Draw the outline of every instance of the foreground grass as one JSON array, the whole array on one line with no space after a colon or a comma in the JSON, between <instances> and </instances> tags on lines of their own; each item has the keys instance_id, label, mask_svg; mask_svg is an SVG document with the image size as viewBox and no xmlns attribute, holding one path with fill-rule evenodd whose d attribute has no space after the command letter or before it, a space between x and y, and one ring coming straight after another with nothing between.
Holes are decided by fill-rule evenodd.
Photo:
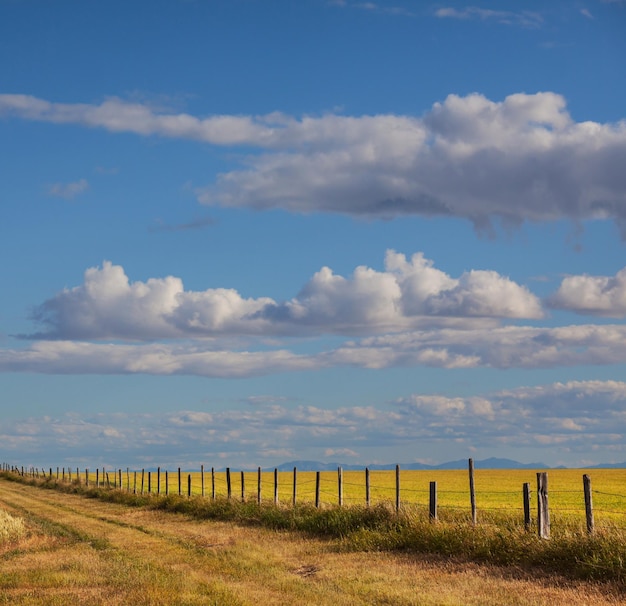
<instances>
[{"instance_id":1,"label":"foreground grass","mask_svg":"<svg viewBox=\"0 0 626 606\"><path fill-rule=\"evenodd\" d=\"M6 511L0 509L0 545L4 545L21 539L27 532L26 526L22 518L9 515Z\"/></svg>"},{"instance_id":2,"label":"foreground grass","mask_svg":"<svg viewBox=\"0 0 626 606\"><path fill-rule=\"evenodd\" d=\"M495 511L483 516L479 525L472 527L465 513L448 512L439 522L431 523L424 509L407 507L397 513L388 505L380 504L370 508L354 505L345 507L329 506L319 509L305 504L294 507L281 507L219 498L215 500L198 497L139 495L120 490L89 487L76 483L70 484L48 479L31 478L2 473L4 478L40 487L138 508L183 514L197 520L213 520L233 522L243 526L255 526L278 530L298 531L312 536L336 539L342 552L400 552L418 554L433 554L476 562L540 570L578 579L612 581L625 585L626 535L624 529L606 522L590 537L580 523L565 518L553 520L551 540L540 540L535 533L526 531L516 515Z\"/></svg>"}]
</instances>

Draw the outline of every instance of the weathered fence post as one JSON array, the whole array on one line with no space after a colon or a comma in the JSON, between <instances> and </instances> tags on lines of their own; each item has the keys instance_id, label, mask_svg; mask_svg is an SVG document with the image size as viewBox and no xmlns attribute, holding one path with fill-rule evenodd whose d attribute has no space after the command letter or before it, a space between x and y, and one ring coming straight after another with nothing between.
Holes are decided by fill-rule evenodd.
<instances>
[{"instance_id":1,"label":"weathered fence post","mask_svg":"<svg viewBox=\"0 0 626 606\"><path fill-rule=\"evenodd\" d=\"M530 530L531 524L531 518L530 495L530 483L523 483L523 500L524 522L525 528L527 531Z\"/></svg>"},{"instance_id":2,"label":"weathered fence post","mask_svg":"<svg viewBox=\"0 0 626 606\"><path fill-rule=\"evenodd\" d=\"M130 471L128 466L127 469L127 473L126 471L127 479L127 492L131 493L130 492Z\"/></svg>"},{"instance_id":3,"label":"weathered fence post","mask_svg":"<svg viewBox=\"0 0 626 606\"><path fill-rule=\"evenodd\" d=\"M315 498L315 507L319 509L320 503L320 482L321 476L320 471L316 471L316 477Z\"/></svg>"},{"instance_id":4,"label":"weathered fence post","mask_svg":"<svg viewBox=\"0 0 626 606\"><path fill-rule=\"evenodd\" d=\"M89 472L87 467L85 470L85 483L88 488L89 485Z\"/></svg>"},{"instance_id":5,"label":"weathered fence post","mask_svg":"<svg viewBox=\"0 0 626 606\"><path fill-rule=\"evenodd\" d=\"M241 474L241 503L245 502L245 479L244 472L242 469Z\"/></svg>"},{"instance_id":6,"label":"weathered fence post","mask_svg":"<svg viewBox=\"0 0 626 606\"><path fill-rule=\"evenodd\" d=\"M96 470L96 488L99 488L100 486L99 469L98 467Z\"/></svg>"},{"instance_id":7,"label":"weathered fence post","mask_svg":"<svg viewBox=\"0 0 626 606\"><path fill-rule=\"evenodd\" d=\"M396 496L395 505L396 513L399 513L400 507L400 466L396 464L396 474L395 472L396 480Z\"/></svg>"},{"instance_id":8,"label":"weathered fence post","mask_svg":"<svg viewBox=\"0 0 626 606\"><path fill-rule=\"evenodd\" d=\"M260 505L262 501L262 472L261 467L258 467L257 472L257 503Z\"/></svg>"},{"instance_id":9,"label":"weathered fence post","mask_svg":"<svg viewBox=\"0 0 626 606\"><path fill-rule=\"evenodd\" d=\"M146 470L142 468L141 477L141 493L143 496L144 492L145 472L145 471Z\"/></svg>"},{"instance_id":10,"label":"weathered fence post","mask_svg":"<svg viewBox=\"0 0 626 606\"><path fill-rule=\"evenodd\" d=\"M181 469L182 468L178 467L178 495L181 496L182 494L181 474Z\"/></svg>"},{"instance_id":11,"label":"weathered fence post","mask_svg":"<svg viewBox=\"0 0 626 606\"><path fill-rule=\"evenodd\" d=\"M165 493L167 497L169 494L169 473L167 469L165 472Z\"/></svg>"},{"instance_id":12,"label":"weathered fence post","mask_svg":"<svg viewBox=\"0 0 626 606\"><path fill-rule=\"evenodd\" d=\"M188 474L187 483L187 496L190 497L191 497L192 493L192 477L190 473Z\"/></svg>"},{"instance_id":13,"label":"weathered fence post","mask_svg":"<svg viewBox=\"0 0 626 606\"><path fill-rule=\"evenodd\" d=\"M228 500L231 500L232 494L231 476L230 469L228 466L226 469L227 496Z\"/></svg>"},{"instance_id":14,"label":"weathered fence post","mask_svg":"<svg viewBox=\"0 0 626 606\"><path fill-rule=\"evenodd\" d=\"M293 469L293 485L292 500L292 504L294 508L296 506L297 494L297 469L295 466Z\"/></svg>"},{"instance_id":15,"label":"weathered fence post","mask_svg":"<svg viewBox=\"0 0 626 606\"><path fill-rule=\"evenodd\" d=\"M338 467L338 502L339 506L343 506L343 472L341 467Z\"/></svg>"},{"instance_id":16,"label":"weathered fence post","mask_svg":"<svg viewBox=\"0 0 626 606\"><path fill-rule=\"evenodd\" d=\"M216 495L215 476L215 471L213 466L211 469L211 474L212 494L212 500L216 500Z\"/></svg>"},{"instance_id":17,"label":"weathered fence post","mask_svg":"<svg viewBox=\"0 0 626 606\"><path fill-rule=\"evenodd\" d=\"M148 488L147 490L150 495L152 491L151 475L151 471L148 471Z\"/></svg>"},{"instance_id":18,"label":"weathered fence post","mask_svg":"<svg viewBox=\"0 0 626 606\"><path fill-rule=\"evenodd\" d=\"M277 505L278 503L278 470L276 467L274 470L274 504Z\"/></svg>"},{"instance_id":19,"label":"weathered fence post","mask_svg":"<svg viewBox=\"0 0 626 606\"><path fill-rule=\"evenodd\" d=\"M586 516L587 530L589 534L592 534L594 530L594 522L593 507L592 498L591 479L589 475L585 474L584 473L583 478L584 495Z\"/></svg>"},{"instance_id":20,"label":"weathered fence post","mask_svg":"<svg viewBox=\"0 0 626 606\"><path fill-rule=\"evenodd\" d=\"M370 508L370 471L368 467L366 467L365 470L365 490L366 494L365 497L366 503L366 507Z\"/></svg>"},{"instance_id":21,"label":"weathered fence post","mask_svg":"<svg viewBox=\"0 0 626 606\"><path fill-rule=\"evenodd\" d=\"M204 465L201 465L201 494L204 499L205 496L205 480Z\"/></svg>"},{"instance_id":22,"label":"weathered fence post","mask_svg":"<svg viewBox=\"0 0 626 606\"><path fill-rule=\"evenodd\" d=\"M137 472L135 469L134 474L134 479L133 490L133 494L136 494L137 492ZM96 473L96 479L97 477L98 470Z\"/></svg>"},{"instance_id":23,"label":"weathered fence post","mask_svg":"<svg viewBox=\"0 0 626 606\"><path fill-rule=\"evenodd\" d=\"M550 539L550 523L548 503L548 476L546 472L537 472L537 491L538 513L538 534L540 538L546 539Z\"/></svg>"},{"instance_id":24,"label":"weathered fence post","mask_svg":"<svg viewBox=\"0 0 626 606\"><path fill-rule=\"evenodd\" d=\"M429 514L430 521L435 521L438 519L437 502L437 481L431 481L430 484Z\"/></svg>"},{"instance_id":25,"label":"weathered fence post","mask_svg":"<svg viewBox=\"0 0 626 606\"><path fill-rule=\"evenodd\" d=\"M468 464L469 478L470 499L472 522L473 526L477 524L477 514L475 493L474 474L474 462L472 458L469 458Z\"/></svg>"},{"instance_id":26,"label":"weathered fence post","mask_svg":"<svg viewBox=\"0 0 626 606\"><path fill-rule=\"evenodd\" d=\"M157 469L157 495L160 495L161 493L161 470L160 465Z\"/></svg>"}]
</instances>

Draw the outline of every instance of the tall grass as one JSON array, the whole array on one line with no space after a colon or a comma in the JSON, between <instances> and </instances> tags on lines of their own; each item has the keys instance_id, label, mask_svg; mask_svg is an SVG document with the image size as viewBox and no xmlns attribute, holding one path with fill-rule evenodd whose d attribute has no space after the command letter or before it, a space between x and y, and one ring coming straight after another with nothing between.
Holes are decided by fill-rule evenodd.
<instances>
[{"instance_id":1,"label":"tall grass","mask_svg":"<svg viewBox=\"0 0 626 606\"><path fill-rule=\"evenodd\" d=\"M482 517L478 526L472 526L466 512L448 512L442 520L431 522L425 508L407 506L396 512L390 503L381 503L369 508L363 505L313 507L304 503L287 507L219 498L214 500L197 496L187 497L176 495L163 496L134 494L121 490L90 487L78 483L68 484L49 479L28 478L2 472L0 477L29 484L130 506L180 513L201 520L216 520L261 526L279 530L297 531L313 536L335 539L337 549L349 551L399 551L439 555L499 565L513 565L530 568L539 566L542 570L577 578L626 582L626 530L609 522L597 527L594 534L589 535L581 522L567 517L553 521L551 539L540 540L535 533L525 529L518 515L503 511L496 511Z\"/></svg>"},{"instance_id":2,"label":"tall grass","mask_svg":"<svg viewBox=\"0 0 626 606\"><path fill-rule=\"evenodd\" d=\"M12 516L4 510L0 509L0 545L19 539L25 535L27 531L26 527L22 518Z\"/></svg>"}]
</instances>

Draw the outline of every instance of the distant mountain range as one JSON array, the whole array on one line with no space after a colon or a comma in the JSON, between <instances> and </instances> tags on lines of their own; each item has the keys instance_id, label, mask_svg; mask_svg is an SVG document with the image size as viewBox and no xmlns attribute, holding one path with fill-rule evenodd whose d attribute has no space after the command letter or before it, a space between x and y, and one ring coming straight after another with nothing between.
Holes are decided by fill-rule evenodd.
<instances>
[{"instance_id":1,"label":"distant mountain range","mask_svg":"<svg viewBox=\"0 0 626 606\"><path fill-rule=\"evenodd\" d=\"M281 471L292 471L294 467L301 471L331 471L336 470L340 467L346 471L357 471L365 469L366 465L357 465L337 463L324 463L317 461L299 460L282 463L275 468ZM536 470L565 468L564 466L552 467L542 462L524 463L509 459L492 457L481 460L474 460L474 469L531 469ZM468 459L462 459L435 465L416 463L399 464L402 470L456 470L468 468ZM611 468L626 468L626 462L614 464L600 464L587 467L588 469ZM370 470L395 470L395 464L368 465ZM274 467L264 469L264 471L273 471Z\"/></svg>"}]
</instances>

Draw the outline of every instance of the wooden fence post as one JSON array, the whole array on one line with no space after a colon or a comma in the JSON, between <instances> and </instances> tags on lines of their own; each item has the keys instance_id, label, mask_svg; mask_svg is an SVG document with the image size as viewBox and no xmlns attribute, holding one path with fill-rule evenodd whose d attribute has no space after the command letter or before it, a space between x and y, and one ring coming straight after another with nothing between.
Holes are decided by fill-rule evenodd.
<instances>
[{"instance_id":1,"label":"wooden fence post","mask_svg":"<svg viewBox=\"0 0 626 606\"><path fill-rule=\"evenodd\" d=\"M530 483L523 483L523 500L524 522L525 528L527 531L530 530L531 524L531 518L530 495Z\"/></svg>"},{"instance_id":2,"label":"wooden fence post","mask_svg":"<svg viewBox=\"0 0 626 606\"><path fill-rule=\"evenodd\" d=\"M257 503L260 505L262 501L262 472L261 467L258 467L257 472Z\"/></svg>"},{"instance_id":3,"label":"wooden fence post","mask_svg":"<svg viewBox=\"0 0 626 606\"><path fill-rule=\"evenodd\" d=\"M212 494L212 500L216 500L216 495L215 476L215 471L213 466L211 469L211 474Z\"/></svg>"},{"instance_id":4,"label":"wooden fence post","mask_svg":"<svg viewBox=\"0 0 626 606\"><path fill-rule=\"evenodd\" d=\"M142 468L141 477L141 493L143 496L144 492L144 488L145 474L145 469Z\"/></svg>"},{"instance_id":5,"label":"wooden fence post","mask_svg":"<svg viewBox=\"0 0 626 606\"><path fill-rule=\"evenodd\" d=\"M230 469L228 466L226 469L227 496L228 500L231 500L232 494L231 476Z\"/></svg>"},{"instance_id":6,"label":"wooden fence post","mask_svg":"<svg viewBox=\"0 0 626 606\"><path fill-rule=\"evenodd\" d=\"M274 470L274 505L278 505L278 470L276 467Z\"/></svg>"},{"instance_id":7,"label":"wooden fence post","mask_svg":"<svg viewBox=\"0 0 626 606\"><path fill-rule=\"evenodd\" d=\"M321 476L320 471L316 471L316 477L315 498L315 507L319 509L320 503L320 482Z\"/></svg>"},{"instance_id":8,"label":"wooden fence post","mask_svg":"<svg viewBox=\"0 0 626 606\"><path fill-rule=\"evenodd\" d=\"M157 469L157 495L160 495L161 493L161 470L160 465Z\"/></svg>"},{"instance_id":9,"label":"wooden fence post","mask_svg":"<svg viewBox=\"0 0 626 606\"><path fill-rule=\"evenodd\" d=\"M537 491L538 513L538 534L540 538L546 539L550 539L550 523L548 503L548 476L546 472L537 472Z\"/></svg>"},{"instance_id":10,"label":"wooden fence post","mask_svg":"<svg viewBox=\"0 0 626 606\"><path fill-rule=\"evenodd\" d=\"M179 496L182 494L181 475L181 469L182 468L178 467L178 494Z\"/></svg>"},{"instance_id":11,"label":"wooden fence post","mask_svg":"<svg viewBox=\"0 0 626 606\"><path fill-rule=\"evenodd\" d=\"M130 492L130 471L128 466L127 468L126 474L127 476L127 492L131 493Z\"/></svg>"},{"instance_id":12,"label":"wooden fence post","mask_svg":"<svg viewBox=\"0 0 626 606\"><path fill-rule=\"evenodd\" d=\"M187 483L187 496L190 497L191 497L192 493L192 477L190 473L188 474Z\"/></svg>"},{"instance_id":13,"label":"wooden fence post","mask_svg":"<svg viewBox=\"0 0 626 606\"><path fill-rule=\"evenodd\" d=\"M99 488L100 486L99 469L98 467L96 470L96 488Z\"/></svg>"},{"instance_id":14,"label":"wooden fence post","mask_svg":"<svg viewBox=\"0 0 626 606\"><path fill-rule=\"evenodd\" d=\"M87 467L85 470L85 483L88 488L89 485L89 472Z\"/></svg>"},{"instance_id":15,"label":"wooden fence post","mask_svg":"<svg viewBox=\"0 0 626 606\"><path fill-rule=\"evenodd\" d=\"M338 467L338 503L340 507L343 505L343 472L341 467Z\"/></svg>"},{"instance_id":16,"label":"wooden fence post","mask_svg":"<svg viewBox=\"0 0 626 606\"><path fill-rule=\"evenodd\" d=\"M365 494L366 505L369 509L371 502L371 498L370 475L370 471L368 467L366 467L365 470L365 488L366 496Z\"/></svg>"},{"instance_id":17,"label":"wooden fence post","mask_svg":"<svg viewBox=\"0 0 626 606\"><path fill-rule=\"evenodd\" d=\"M137 472L135 469L134 474L134 481L133 490L133 494L136 494L137 492ZM96 471L96 479L97 477L98 471Z\"/></svg>"},{"instance_id":18,"label":"wooden fence post","mask_svg":"<svg viewBox=\"0 0 626 606\"><path fill-rule=\"evenodd\" d=\"M589 475L585 474L584 473L583 478L584 495L586 516L587 530L589 534L592 534L594 530L594 520L593 509L592 496L591 479Z\"/></svg>"},{"instance_id":19,"label":"wooden fence post","mask_svg":"<svg viewBox=\"0 0 626 606\"><path fill-rule=\"evenodd\" d=\"M294 508L296 506L297 494L297 469L295 466L293 469L293 485L292 500L292 504Z\"/></svg>"},{"instance_id":20,"label":"wooden fence post","mask_svg":"<svg viewBox=\"0 0 626 606\"><path fill-rule=\"evenodd\" d=\"M204 499L205 496L205 480L204 465L201 465L201 494Z\"/></svg>"},{"instance_id":21,"label":"wooden fence post","mask_svg":"<svg viewBox=\"0 0 626 606\"><path fill-rule=\"evenodd\" d=\"M400 509L400 466L396 464L396 470L395 474L396 478L396 496L395 505L396 513L399 513Z\"/></svg>"},{"instance_id":22,"label":"wooden fence post","mask_svg":"<svg viewBox=\"0 0 626 606\"><path fill-rule=\"evenodd\" d=\"M165 493L167 497L169 494L169 473L167 469L165 472Z\"/></svg>"},{"instance_id":23,"label":"wooden fence post","mask_svg":"<svg viewBox=\"0 0 626 606\"><path fill-rule=\"evenodd\" d=\"M245 479L244 472L242 469L241 474L241 503L245 502Z\"/></svg>"},{"instance_id":24,"label":"wooden fence post","mask_svg":"<svg viewBox=\"0 0 626 606\"><path fill-rule=\"evenodd\" d=\"M475 493L474 472L474 462L472 458L469 458L468 464L469 478L470 500L471 508L472 524L475 526L477 523L477 514Z\"/></svg>"},{"instance_id":25,"label":"wooden fence post","mask_svg":"<svg viewBox=\"0 0 626 606\"><path fill-rule=\"evenodd\" d=\"M151 471L148 471L148 488L147 490L150 495L152 491L151 475Z\"/></svg>"},{"instance_id":26,"label":"wooden fence post","mask_svg":"<svg viewBox=\"0 0 626 606\"><path fill-rule=\"evenodd\" d=\"M431 481L430 484L429 514L430 521L435 521L438 519L437 502L437 481Z\"/></svg>"}]
</instances>

